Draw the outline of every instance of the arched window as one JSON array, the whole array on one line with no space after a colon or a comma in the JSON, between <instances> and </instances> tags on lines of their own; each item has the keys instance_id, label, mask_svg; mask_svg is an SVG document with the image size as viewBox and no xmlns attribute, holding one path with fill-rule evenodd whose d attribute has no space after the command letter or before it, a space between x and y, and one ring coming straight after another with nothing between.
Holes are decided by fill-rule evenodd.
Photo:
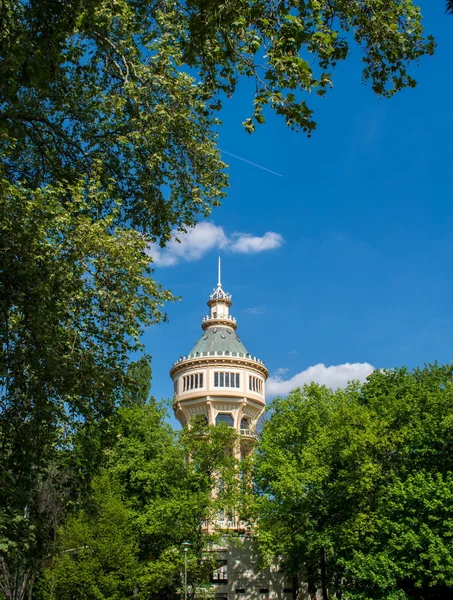
<instances>
[{"instance_id":1,"label":"arched window","mask_svg":"<svg viewBox=\"0 0 453 600\"><path fill-rule=\"evenodd\" d=\"M234 420L231 414L229 413L219 413L216 417L216 426L220 423L226 423L229 427L234 427Z\"/></svg>"},{"instance_id":2,"label":"arched window","mask_svg":"<svg viewBox=\"0 0 453 600\"><path fill-rule=\"evenodd\" d=\"M241 430L244 430L249 429L249 421L247 417L242 417L240 427Z\"/></svg>"}]
</instances>

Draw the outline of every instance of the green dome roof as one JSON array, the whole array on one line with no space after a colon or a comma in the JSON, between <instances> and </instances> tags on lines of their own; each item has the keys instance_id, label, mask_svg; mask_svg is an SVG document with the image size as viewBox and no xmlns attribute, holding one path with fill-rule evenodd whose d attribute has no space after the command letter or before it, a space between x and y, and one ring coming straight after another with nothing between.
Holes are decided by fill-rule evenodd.
<instances>
[{"instance_id":1,"label":"green dome roof","mask_svg":"<svg viewBox=\"0 0 453 600\"><path fill-rule=\"evenodd\" d=\"M198 353L202 354L204 352L232 352L246 355L248 353L245 347L233 329L226 327L217 326L219 327L211 327L205 330L200 338L190 352L190 355Z\"/></svg>"}]
</instances>

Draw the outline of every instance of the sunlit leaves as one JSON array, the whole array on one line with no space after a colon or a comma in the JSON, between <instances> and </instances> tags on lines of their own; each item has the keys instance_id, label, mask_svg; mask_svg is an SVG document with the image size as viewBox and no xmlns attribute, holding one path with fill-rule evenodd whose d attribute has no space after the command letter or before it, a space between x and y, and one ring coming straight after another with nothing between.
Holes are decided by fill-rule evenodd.
<instances>
[{"instance_id":1,"label":"sunlit leaves","mask_svg":"<svg viewBox=\"0 0 453 600\"><path fill-rule=\"evenodd\" d=\"M285 568L291 576L303 575L313 590L330 588L348 599L449 598L453 579L452 447L453 443L452 365L441 366L433 365L411 372L406 369L374 372L362 386L351 385L345 390L332 391L314 384L292 392L285 398L276 398L271 405L271 415L264 428L257 459L257 480L259 495L257 502L258 530L262 549L268 556L283 555ZM327 562L324 577L321 569L323 556Z\"/></svg>"},{"instance_id":2,"label":"sunlit leaves","mask_svg":"<svg viewBox=\"0 0 453 600\"><path fill-rule=\"evenodd\" d=\"M254 113L244 124L246 131L253 132L253 123L263 123L263 107L268 105L285 118L287 125L310 133L316 126L304 96L306 92L315 92L323 97L332 84L330 75L339 61L346 59L352 50L358 46L362 54L364 64L363 75L376 93L389 97L404 87L412 87L416 84L408 69L409 65L425 54L432 54L434 50L433 38L424 36L419 9L409 0L393 0L385 3L380 0L355 0L270 2L259 1L251 4L246 0L237 0L219 3L204 0L188 2L187 19L188 35L174 28L174 35L183 40L184 57L189 64L200 69L205 87L212 93L222 90L229 95L235 90L238 75L245 75L255 80Z\"/></svg>"}]
</instances>

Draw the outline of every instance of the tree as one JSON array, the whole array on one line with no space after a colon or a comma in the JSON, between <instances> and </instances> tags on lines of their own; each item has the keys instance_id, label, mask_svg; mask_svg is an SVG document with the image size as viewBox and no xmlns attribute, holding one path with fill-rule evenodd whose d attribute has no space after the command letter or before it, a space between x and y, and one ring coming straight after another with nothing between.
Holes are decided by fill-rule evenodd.
<instances>
[{"instance_id":1,"label":"tree","mask_svg":"<svg viewBox=\"0 0 453 600\"><path fill-rule=\"evenodd\" d=\"M406 369L374 373L362 390L360 401L380 422L381 431L388 441L388 451L378 458L386 475L370 503L370 511L375 521L375 527L361 533L354 551L343 558L354 590L360 598L410 598L425 599L450 597L453 584L453 545L451 540L452 506L451 502L453 463L451 452L453 441L452 365L439 366L435 364L410 372Z\"/></svg>"},{"instance_id":2,"label":"tree","mask_svg":"<svg viewBox=\"0 0 453 600\"><path fill-rule=\"evenodd\" d=\"M121 490L117 484L106 472L95 477L92 483L92 492L85 508L70 516L59 536L56 556L53 560L52 568L48 569L38 585L38 595L47 600L59 599L63 600L84 600L90 598L96 598L100 600L127 598L132 598L139 574L137 534L127 506L121 496Z\"/></svg>"},{"instance_id":3,"label":"tree","mask_svg":"<svg viewBox=\"0 0 453 600\"><path fill-rule=\"evenodd\" d=\"M283 566L294 579L294 596L297 597L298 575L306 578L313 597L319 589L325 599L331 596L365 600L449 598L453 583L453 545L451 541L451 504L453 461L451 454L453 439L452 367L434 365L410 372L405 369L373 373L363 385L351 385L345 390L331 391L313 384L272 402L271 417L265 426L257 459L258 483L259 534L261 547L284 558Z\"/></svg>"},{"instance_id":4,"label":"tree","mask_svg":"<svg viewBox=\"0 0 453 600\"><path fill-rule=\"evenodd\" d=\"M109 203L122 199L121 219L160 239L168 240L173 226L184 228L195 223L198 215L207 213L223 194L225 181L213 131L219 92L234 93L239 76L253 77L256 84L253 115L244 121L247 130L264 121L263 108L268 104L290 124L310 132L316 125L303 97L308 90L323 95L331 84L331 70L348 56L352 36L363 52L365 80L371 79L374 92L389 96L404 87L416 85L407 70L407 64L434 50L434 42L424 39L420 12L411 0L332 2L251 2L245 0L223 3L200 0L180 3L121 0L113 5L102 0L83 0L64 6L51 0L25 7L10 0L2 4L0 15L3 25L0 40L0 117L2 176L11 181L24 181L33 188L45 183L72 181L81 173L89 176L97 165L103 183L114 181L114 194ZM187 74L181 66L198 73L196 77Z\"/></svg>"},{"instance_id":5,"label":"tree","mask_svg":"<svg viewBox=\"0 0 453 600\"><path fill-rule=\"evenodd\" d=\"M353 39L363 52L364 80L370 80L374 92L387 96L416 83L407 70L408 64L434 49L434 42L424 38L420 12L411 0L325 1L315 3L237 0L221 3L205 0L177 3L122 0L112 5L102 0L83 0L64 7L50 0L26 8L10 0L2 5L3 34L0 40L0 54L3 58L0 74L0 121L4 132L5 172L10 177L38 182L90 170L94 160L102 161L104 176L116 179L116 197L123 199L123 217L157 237L168 239L171 225L186 226L218 200L225 183L213 133L219 91L232 95L241 76L254 78L253 116L245 120L247 130L264 121L263 108L268 104L288 122L309 132L316 126L303 95L311 90L323 96L331 84L331 72L339 61L346 59Z\"/></svg>"},{"instance_id":6,"label":"tree","mask_svg":"<svg viewBox=\"0 0 453 600\"><path fill-rule=\"evenodd\" d=\"M346 391L339 390L335 392L316 384L310 384L291 392L287 398L276 398L270 405L271 416L264 427L257 454L258 522L258 537L262 551L270 552L272 559L276 556L283 557L282 567L293 582L293 598L299 598L300 578L308 582L308 591L314 599L320 589L324 599L328 598L330 589L337 587L344 577L344 572L338 561L338 554L354 547L356 532L367 520L366 506L375 482L380 476L379 467L368 452L369 445L379 446L380 435L368 412L355 401L358 391L353 385Z\"/></svg>"},{"instance_id":7,"label":"tree","mask_svg":"<svg viewBox=\"0 0 453 600\"><path fill-rule=\"evenodd\" d=\"M88 185L80 180L70 195L67 186L51 186L32 191L23 186L4 183L0 186L0 258L3 288L0 300L2 351L0 358L1 385L0 404L0 480L1 562L12 574L27 557L39 557L46 544L40 528L39 488L42 481L47 481L64 448L71 445L76 432L83 429L93 434L96 427L109 429L109 421L121 396L130 353L139 348L140 327L160 321L160 305L171 296L150 279L145 240L133 230L117 227L112 231L113 215L102 216L97 213L109 191L101 192L93 181ZM93 471L99 451L91 442L89 462L84 460L85 474ZM22 519L26 505L28 509L28 520Z\"/></svg>"},{"instance_id":8,"label":"tree","mask_svg":"<svg viewBox=\"0 0 453 600\"><path fill-rule=\"evenodd\" d=\"M453 586L452 504L453 496L453 476L451 472L446 475L422 471L403 478L397 478L383 490L377 508L376 528L364 543L357 544L351 559L347 561L348 576L353 582L354 598L402 598L446 600L451 597Z\"/></svg>"},{"instance_id":9,"label":"tree","mask_svg":"<svg viewBox=\"0 0 453 600\"><path fill-rule=\"evenodd\" d=\"M142 357L137 361L131 364L127 369L128 385L125 389L122 402L126 405L136 404L143 406L148 400L150 395L152 375L152 369L149 361L146 357Z\"/></svg>"},{"instance_id":10,"label":"tree","mask_svg":"<svg viewBox=\"0 0 453 600\"><path fill-rule=\"evenodd\" d=\"M447 0L446 9L448 14L453 14L453 0Z\"/></svg>"},{"instance_id":11,"label":"tree","mask_svg":"<svg viewBox=\"0 0 453 600\"><path fill-rule=\"evenodd\" d=\"M154 600L171 600L181 588L184 558L181 543L187 541L191 544L188 559L188 579L191 592L208 583L216 561L215 554L207 551L217 535L205 532L204 523L212 519L220 508L228 505L227 497L234 497L233 483L237 481L237 461L226 449L235 443L234 431L226 426L209 428L202 425L182 434L181 441L166 422L164 409L152 400L144 405L137 404L119 409L116 432L116 443L106 452L107 462L102 474L95 478L92 492L79 510L69 516L59 533L58 552L48 566L40 583L41 593L46 600L127 598L132 597ZM219 476L225 483L225 489L215 498L212 491ZM110 542L113 550L109 552Z\"/></svg>"}]
</instances>

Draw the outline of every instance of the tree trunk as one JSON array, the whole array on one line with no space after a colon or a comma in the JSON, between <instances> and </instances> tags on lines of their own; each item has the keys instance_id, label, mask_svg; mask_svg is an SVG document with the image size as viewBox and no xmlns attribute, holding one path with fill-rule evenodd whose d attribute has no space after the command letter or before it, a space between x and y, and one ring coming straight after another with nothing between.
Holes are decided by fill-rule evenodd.
<instances>
[{"instance_id":1,"label":"tree trunk","mask_svg":"<svg viewBox=\"0 0 453 600\"><path fill-rule=\"evenodd\" d=\"M292 596L293 600L298 600L299 598L299 582L297 574L293 576L292 581Z\"/></svg>"},{"instance_id":2,"label":"tree trunk","mask_svg":"<svg viewBox=\"0 0 453 600\"><path fill-rule=\"evenodd\" d=\"M29 581L28 586L28 600L32 600L32 595L35 578L35 574L32 574Z\"/></svg>"},{"instance_id":3,"label":"tree trunk","mask_svg":"<svg viewBox=\"0 0 453 600\"><path fill-rule=\"evenodd\" d=\"M342 581L341 577L337 572L335 576L335 597L339 600L343 599L342 598L341 581Z\"/></svg>"},{"instance_id":4,"label":"tree trunk","mask_svg":"<svg viewBox=\"0 0 453 600\"><path fill-rule=\"evenodd\" d=\"M311 600L316 600L317 596L317 589L315 573L315 569L312 563L310 561L307 565L307 584L308 590L307 590Z\"/></svg>"},{"instance_id":5,"label":"tree trunk","mask_svg":"<svg viewBox=\"0 0 453 600\"><path fill-rule=\"evenodd\" d=\"M322 547L320 553L320 560L321 576L322 596L323 600L329 600L328 595L327 583L326 564L326 554L325 549L326 548Z\"/></svg>"}]
</instances>

